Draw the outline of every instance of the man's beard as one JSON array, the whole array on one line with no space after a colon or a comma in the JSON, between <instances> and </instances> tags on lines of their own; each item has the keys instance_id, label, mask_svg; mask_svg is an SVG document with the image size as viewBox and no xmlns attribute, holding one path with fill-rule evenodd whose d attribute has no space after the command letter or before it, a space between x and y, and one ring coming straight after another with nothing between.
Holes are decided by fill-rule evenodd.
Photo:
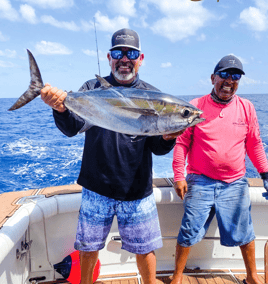
<instances>
[{"instance_id":1,"label":"man's beard","mask_svg":"<svg viewBox=\"0 0 268 284\"><path fill-rule=\"evenodd\" d=\"M131 73L123 74L118 71L119 67L118 65L114 73L114 76L120 81L128 81L134 78L136 74L135 75L135 71L134 66L130 66L131 70Z\"/></svg>"}]
</instances>

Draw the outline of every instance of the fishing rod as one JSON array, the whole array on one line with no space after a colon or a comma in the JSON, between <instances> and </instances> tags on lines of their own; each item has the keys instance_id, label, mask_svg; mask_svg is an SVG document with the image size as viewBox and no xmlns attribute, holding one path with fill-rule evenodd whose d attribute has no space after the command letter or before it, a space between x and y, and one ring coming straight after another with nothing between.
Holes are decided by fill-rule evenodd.
<instances>
[{"instance_id":1,"label":"fishing rod","mask_svg":"<svg viewBox=\"0 0 268 284\"><path fill-rule=\"evenodd\" d=\"M94 16L94 21L95 35L96 48L97 52L98 66L99 72L99 76L101 76L100 69L99 58L98 47L97 38L96 27L95 22L95 18Z\"/></svg>"}]
</instances>

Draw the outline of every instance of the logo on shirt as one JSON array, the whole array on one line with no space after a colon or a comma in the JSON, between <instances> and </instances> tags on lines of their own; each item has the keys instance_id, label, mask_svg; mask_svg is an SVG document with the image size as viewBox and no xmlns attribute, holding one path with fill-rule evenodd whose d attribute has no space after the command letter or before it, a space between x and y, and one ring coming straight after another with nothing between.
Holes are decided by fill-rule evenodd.
<instances>
[{"instance_id":1,"label":"logo on shirt","mask_svg":"<svg viewBox=\"0 0 268 284\"><path fill-rule=\"evenodd\" d=\"M138 142L143 140L147 137L143 136L131 136L130 139L131 137L131 142Z\"/></svg>"},{"instance_id":2,"label":"logo on shirt","mask_svg":"<svg viewBox=\"0 0 268 284\"><path fill-rule=\"evenodd\" d=\"M240 127L248 126L247 125L243 120L239 118L238 121L239 122L233 122L233 125Z\"/></svg>"}]
</instances>

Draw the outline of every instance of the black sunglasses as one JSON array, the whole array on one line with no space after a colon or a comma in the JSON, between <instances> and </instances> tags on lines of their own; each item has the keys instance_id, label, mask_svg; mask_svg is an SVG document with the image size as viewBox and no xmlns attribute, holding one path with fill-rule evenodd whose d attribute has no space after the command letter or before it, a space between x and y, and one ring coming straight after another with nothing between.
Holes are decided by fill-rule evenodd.
<instances>
[{"instance_id":1,"label":"black sunglasses","mask_svg":"<svg viewBox=\"0 0 268 284\"><path fill-rule=\"evenodd\" d=\"M117 60L121 59L126 55L129 60L136 60L140 55L140 51L132 49L125 51L120 50L122 49L114 49L113 51L112 49L110 53L112 58Z\"/></svg>"},{"instance_id":2,"label":"black sunglasses","mask_svg":"<svg viewBox=\"0 0 268 284\"><path fill-rule=\"evenodd\" d=\"M236 81L241 79L242 74L236 74L225 71L219 71L214 74L221 76L219 77L223 79L228 79L230 75L232 78L232 80Z\"/></svg>"}]
</instances>

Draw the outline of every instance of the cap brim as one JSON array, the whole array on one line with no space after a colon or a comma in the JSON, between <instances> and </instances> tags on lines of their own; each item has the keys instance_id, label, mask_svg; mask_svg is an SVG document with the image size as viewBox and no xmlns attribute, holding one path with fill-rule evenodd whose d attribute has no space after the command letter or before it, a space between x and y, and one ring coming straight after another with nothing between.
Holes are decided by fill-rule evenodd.
<instances>
[{"instance_id":1,"label":"cap brim","mask_svg":"<svg viewBox=\"0 0 268 284\"><path fill-rule=\"evenodd\" d=\"M245 75L244 71L236 67L231 67L233 66L229 67L231 66L223 68L222 68L218 70L217 71L217 72L226 70L230 69L234 69L238 70L241 74Z\"/></svg>"},{"instance_id":2,"label":"cap brim","mask_svg":"<svg viewBox=\"0 0 268 284\"><path fill-rule=\"evenodd\" d=\"M118 44L120 45L116 45L110 48L109 51L110 51L119 47L126 47L140 51L142 51L140 49L134 46L128 45Z\"/></svg>"}]
</instances>

